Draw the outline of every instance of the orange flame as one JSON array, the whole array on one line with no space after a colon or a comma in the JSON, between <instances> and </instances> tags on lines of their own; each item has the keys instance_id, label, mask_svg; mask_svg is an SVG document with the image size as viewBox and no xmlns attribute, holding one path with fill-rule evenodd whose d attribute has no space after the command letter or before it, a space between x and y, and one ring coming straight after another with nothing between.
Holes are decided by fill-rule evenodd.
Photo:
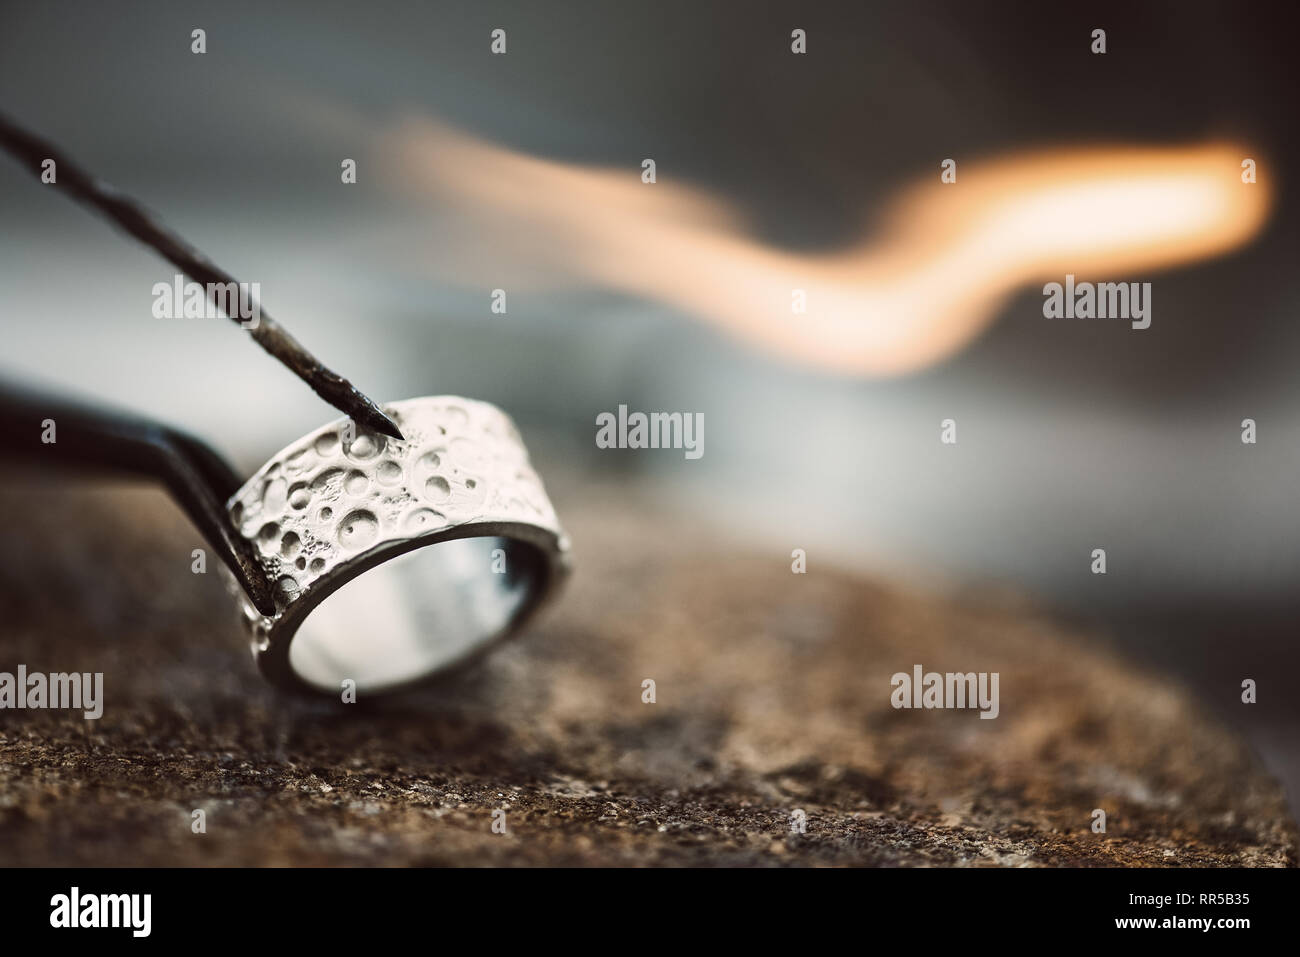
<instances>
[{"instance_id":1,"label":"orange flame","mask_svg":"<svg viewBox=\"0 0 1300 957\"><path fill-rule=\"evenodd\" d=\"M481 267L493 263L506 245L528 244L533 265L675 306L779 355L847 373L891 376L923 368L956 352L992 321L1000 304L1018 287L1074 274L1081 280L1138 281L1142 272L1221 254L1247 242L1263 226L1272 197L1264 184L1243 184L1240 163L1250 152L1222 142L1173 148L1112 147L1046 151L960 166L956 184L942 185L937 171L899 196L878 238L839 253L811 255L774 249L748 237L732 212L704 193L676 183L642 184L637 171L591 169L515 153L420 119L398 127L384 147L403 175L430 193L467 207L477 222L499 223L490 251L470 252ZM793 290L805 290L807 313L792 312Z\"/></svg>"}]
</instances>

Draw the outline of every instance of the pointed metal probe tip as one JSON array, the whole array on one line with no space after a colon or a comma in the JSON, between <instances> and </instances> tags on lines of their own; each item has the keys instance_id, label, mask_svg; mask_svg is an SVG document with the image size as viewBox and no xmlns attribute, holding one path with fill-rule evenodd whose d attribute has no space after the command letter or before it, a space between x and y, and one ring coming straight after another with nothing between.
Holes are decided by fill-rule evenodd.
<instances>
[{"instance_id":1,"label":"pointed metal probe tip","mask_svg":"<svg viewBox=\"0 0 1300 957\"><path fill-rule=\"evenodd\" d=\"M0 148L22 160L35 175L41 177L46 162L54 161L58 171L57 188L107 217L110 221L163 256L194 281L207 287L209 296L216 305L218 290L236 287L236 281L133 200L92 176L51 144L20 127L0 113ZM398 427L379 407L350 383L326 367L291 336L286 329L259 308L260 322L246 329L262 347L314 389L326 401L367 428L397 439L405 438ZM233 321L243 326L240 316L228 313L229 302L223 300L218 307Z\"/></svg>"},{"instance_id":2,"label":"pointed metal probe tip","mask_svg":"<svg viewBox=\"0 0 1300 957\"><path fill-rule=\"evenodd\" d=\"M358 393L358 408L352 415L355 421L368 428L399 440L404 440L404 436L394 421L386 414L371 400L363 394Z\"/></svg>"},{"instance_id":3,"label":"pointed metal probe tip","mask_svg":"<svg viewBox=\"0 0 1300 957\"><path fill-rule=\"evenodd\" d=\"M399 440L405 438L396 424L373 400L347 380L328 369L312 357L277 324L264 321L258 331L264 337L258 341L275 356L286 356L282 360L313 388L317 395L350 418L358 425Z\"/></svg>"}]
</instances>

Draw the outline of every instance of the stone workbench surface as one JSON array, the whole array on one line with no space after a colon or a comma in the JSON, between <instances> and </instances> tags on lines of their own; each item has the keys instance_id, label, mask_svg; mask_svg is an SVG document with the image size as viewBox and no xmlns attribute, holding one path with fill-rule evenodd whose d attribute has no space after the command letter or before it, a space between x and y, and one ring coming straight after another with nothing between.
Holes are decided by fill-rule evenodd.
<instances>
[{"instance_id":1,"label":"stone workbench surface","mask_svg":"<svg viewBox=\"0 0 1300 957\"><path fill-rule=\"evenodd\" d=\"M136 486L56 485L40 491L19 476L0 483L0 670L104 672L105 711L97 722L59 711L0 711L0 865L656 864L763 865L1295 865L1297 837L1280 789L1240 741L1204 717L1210 708L1013 600L943 604L810 562L807 575L791 574L789 553L761 554L696 531L648 507L619 508L616 502L561 513L575 544L576 573L565 595L532 629L457 682L389 702L351 705L288 701L261 683L215 568L193 575L190 551L203 543L162 493ZM973 710L895 710L890 703L890 676L918 664L935 671L999 672L1000 715L985 721ZM1106 834L1090 831L1096 807L1107 813ZM642 681L655 680L656 703L642 703ZM205 811L206 834L191 833L195 809ZM496 809L505 809L506 835L492 832ZM806 833L791 833L796 809L806 816Z\"/></svg>"}]
</instances>

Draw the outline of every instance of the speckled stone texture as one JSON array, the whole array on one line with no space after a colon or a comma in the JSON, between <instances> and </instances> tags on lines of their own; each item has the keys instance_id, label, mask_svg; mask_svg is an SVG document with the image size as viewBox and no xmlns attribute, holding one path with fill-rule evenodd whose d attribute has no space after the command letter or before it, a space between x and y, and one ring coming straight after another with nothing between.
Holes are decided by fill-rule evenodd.
<instances>
[{"instance_id":1,"label":"speckled stone texture","mask_svg":"<svg viewBox=\"0 0 1300 957\"><path fill-rule=\"evenodd\" d=\"M217 575L189 572L197 535L161 493L134 486L34 486L14 475L0 478L1 669L104 671L106 711L97 724L59 712L0 712L0 865L420 864L1289 865L1296 863L1296 832L1279 789L1237 739L1203 717L1209 709L1159 677L1137 669L1013 599L948 602L908 595L812 561L807 575L792 575L787 552L757 554L627 491L549 484L574 543L576 570L565 598L531 629L458 682L381 704L348 706L283 699L258 678ZM919 663L932 670L1000 671L1001 717L987 722L970 711L896 711L889 706L889 675ZM1092 810L1108 811L1107 834L1090 833ZM191 810L206 810L207 834L191 834ZM492 833L492 811L505 808L508 834ZM657 681L657 704L642 703L644 678ZM794 809L807 813L806 834L789 830Z\"/></svg>"}]
</instances>

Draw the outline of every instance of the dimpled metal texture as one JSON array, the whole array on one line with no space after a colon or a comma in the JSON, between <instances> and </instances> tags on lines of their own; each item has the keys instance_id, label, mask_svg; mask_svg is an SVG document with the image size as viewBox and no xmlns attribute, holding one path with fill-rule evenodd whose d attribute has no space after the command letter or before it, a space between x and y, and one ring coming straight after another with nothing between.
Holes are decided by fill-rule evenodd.
<instances>
[{"instance_id":1,"label":"dimpled metal texture","mask_svg":"<svg viewBox=\"0 0 1300 957\"><path fill-rule=\"evenodd\" d=\"M562 552L568 544L515 426L505 414L490 404L451 395L403 400L383 406L406 438L399 440L338 420L290 444L260 469L226 504L231 521L241 534L255 543L260 565L275 588L277 612L273 619L262 616L234 585L253 638L263 641L294 604L310 600L314 588L398 543L427 536L434 540L458 526L497 523L534 526L554 535Z\"/></svg>"}]
</instances>

